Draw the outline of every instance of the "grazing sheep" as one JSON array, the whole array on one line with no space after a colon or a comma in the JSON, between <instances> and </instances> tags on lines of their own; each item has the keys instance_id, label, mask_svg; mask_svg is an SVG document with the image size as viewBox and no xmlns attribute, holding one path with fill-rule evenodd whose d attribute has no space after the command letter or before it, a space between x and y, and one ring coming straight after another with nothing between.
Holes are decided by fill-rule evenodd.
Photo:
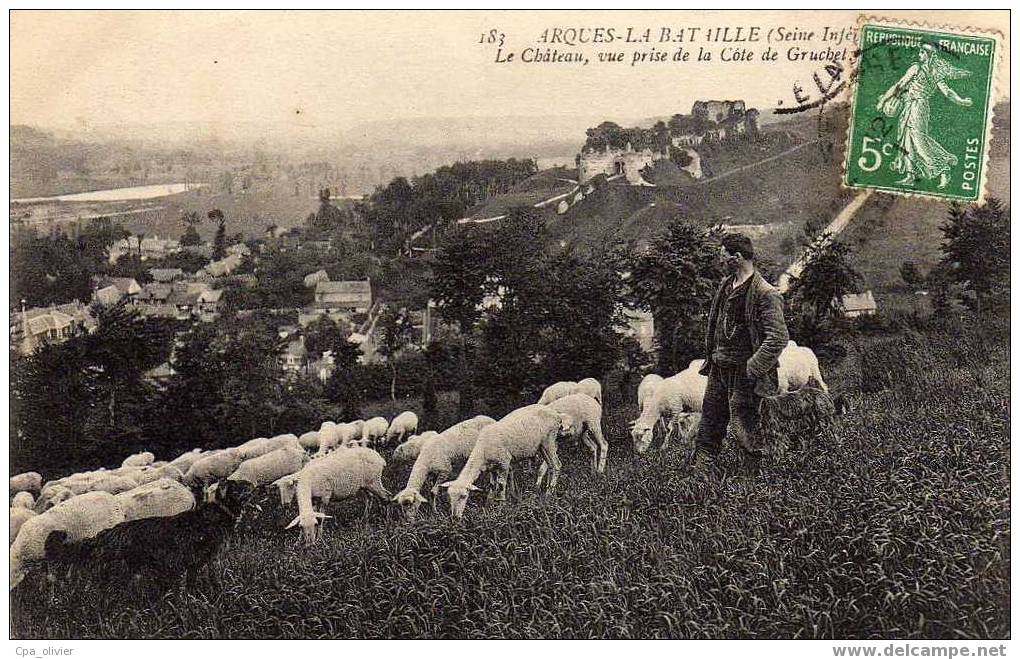
<instances>
[{"instance_id":1,"label":"grazing sheep","mask_svg":"<svg viewBox=\"0 0 1020 659\"><path fill-rule=\"evenodd\" d=\"M281 505L286 506L290 504L296 494L297 480L298 473L294 473L280 478L273 482L273 485L277 487L280 495ZM317 457L313 462L323 458Z\"/></svg>"},{"instance_id":2,"label":"grazing sheep","mask_svg":"<svg viewBox=\"0 0 1020 659\"><path fill-rule=\"evenodd\" d=\"M323 455L336 448L339 444L340 435L338 425L332 421L323 421L318 432L320 440L317 455Z\"/></svg>"},{"instance_id":3,"label":"grazing sheep","mask_svg":"<svg viewBox=\"0 0 1020 659\"><path fill-rule=\"evenodd\" d=\"M470 456L481 430L496 421L486 416L478 416L459 423L433 437L425 440L414 463L405 488L392 499L402 507L406 517L414 519L421 504L427 500L420 493L427 480L434 475L436 484L431 488L433 512L437 510L439 484L445 481L456 467L460 466Z\"/></svg>"},{"instance_id":4,"label":"grazing sheep","mask_svg":"<svg viewBox=\"0 0 1020 659\"><path fill-rule=\"evenodd\" d=\"M428 439L439 435L438 431L427 431L419 435L414 435L396 447L392 456L391 461L395 463L404 463L416 460L424 443Z\"/></svg>"},{"instance_id":5,"label":"grazing sheep","mask_svg":"<svg viewBox=\"0 0 1020 659\"><path fill-rule=\"evenodd\" d=\"M352 427L353 436L358 439L362 437L365 421L361 419L350 422L348 425Z\"/></svg>"},{"instance_id":6,"label":"grazing sheep","mask_svg":"<svg viewBox=\"0 0 1020 659\"><path fill-rule=\"evenodd\" d=\"M237 447L238 453L242 460L247 460L258 457L287 446L291 446L301 448L299 440L297 436L292 434L283 434L268 438L258 438L247 442Z\"/></svg>"},{"instance_id":7,"label":"grazing sheep","mask_svg":"<svg viewBox=\"0 0 1020 659\"><path fill-rule=\"evenodd\" d=\"M363 489L385 502L392 496L382 484L382 474L386 461L374 450L362 447L353 447L342 451L337 451L321 459L312 461L297 474L297 494L299 514L286 528L300 524L306 543L312 543L315 539L315 528L319 520L329 518L322 512L315 512L312 506L312 497L319 498L324 508L333 499L345 499L353 496Z\"/></svg>"},{"instance_id":8,"label":"grazing sheep","mask_svg":"<svg viewBox=\"0 0 1020 659\"><path fill-rule=\"evenodd\" d=\"M176 481L168 478L163 478L122 493L115 496L121 502L125 513L125 521L154 517L169 517L194 508L197 503L193 494L187 487Z\"/></svg>"},{"instance_id":9,"label":"grazing sheep","mask_svg":"<svg viewBox=\"0 0 1020 659\"><path fill-rule=\"evenodd\" d=\"M226 479L240 464L242 460L236 449L226 449L203 457L194 463L189 469L182 481L187 487L205 487L215 482Z\"/></svg>"},{"instance_id":10,"label":"grazing sheep","mask_svg":"<svg viewBox=\"0 0 1020 659\"><path fill-rule=\"evenodd\" d=\"M639 454L645 452L651 444L655 425L660 422L665 425L667 431L661 448L666 449L673 435L677 434L685 440L691 439L697 427L708 378L698 372L704 361L695 359L684 371L663 380L655 390L650 400L646 402L641 414L631 425L631 433L635 449Z\"/></svg>"},{"instance_id":11,"label":"grazing sheep","mask_svg":"<svg viewBox=\"0 0 1020 659\"><path fill-rule=\"evenodd\" d=\"M31 492L25 491L21 491L14 495L10 507L15 508L19 507L28 509L32 509L35 504L35 500Z\"/></svg>"},{"instance_id":12,"label":"grazing sheep","mask_svg":"<svg viewBox=\"0 0 1020 659\"><path fill-rule=\"evenodd\" d=\"M549 386L544 390L537 404L546 405L557 399L571 394L576 393L578 383L571 381L561 381Z\"/></svg>"},{"instance_id":13,"label":"grazing sheep","mask_svg":"<svg viewBox=\"0 0 1020 659\"><path fill-rule=\"evenodd\" d=\"M37 515L32 509L21 506L12 506L10 509L10 527L9 544L13 544L20 530L24 523Z\"/></svg>"},{"instance_id":14,"label":"grazing sheep","mask_svg":"<svg viewBox=\"0 0 1020 659\"><path fill-rule=\"evenodd\" d=\"M45 488L36 501L33 510L37 513L42 513L56 505L75 496L75 492L61 484L57 483Z\"/></svg>"},{"instance_id":15,"label":"grazing sheep","mask_svg":"<svg viewBox=\"0 0 1020 659\"><path fill-rule=\"evenodd\" d=\"M41 474L34 472L26 472L11 477L9 483L9 489L12 494L23 491L27 491L39 494L43 486Z\"/></svg>"},{"instance_id":16,"label":"grazing sheep","mask_svg":"<svg viewBox=\"0 0 1020 659\"><path fill-rule=\"evenodd\" d=\"M561 431L570 429L570 421L557 411L541 405L534 405L516 410L499 421L484 427L464 467L456 479L442 484L449 496L452 514L456 518L462 518L470 492L480 489L473 484L483 472L492 467L496 472L496 500L505 500L507 475L513 460L533 457L540 451L550 473L545 492L552 493L557 483L561 464L557 455L557 439ZM540 470L537 486L541 485L546 470Z\"/></svg>"},{"instance_id":17,"label":"grazing sheep","mask_svg":"<svg viewBox=\"0 0 1020 659\"><path fill-rule=\"evenodd\" d=\"M357 422L343 423L337 424L338 440L338 446L348 447L354 445L360 445L363 426L363 422Z\"/></svg>"},{"instance_id":18,"label":"grazing sheep","mask_svg":"<svg viewBox=\"0 0 1020 659\"><path fill-rule=\"evenodd\" d=\"M361 437L361 444L365 447L374 447L381 439L385 438L389 425L385 418L381 417L375 417L364 422Z\"/></svg>"},{"instance_id":19,"label":"grazing sheep","mask_svg":"<svg viewBox=\"0 0 1020 659\"><path fill-rule=\"evenodd\" d=\"M124 511L121 502L113 495L106 492L91 492L76 496L24 522L10 550L10 590L14 589L24 578L28 563L46 558L47 539L50 534L61 530L70 541L79 541L91 537L124 521Z\"/></svg>"},{"instance_id":20,"label":"grazing sheep","mask_svg":"<svg viewBox=\"0 0 1020 659\"><path fill-rule=\"evenodd\" d=\"M252 488L256 488L270 484L283 477L299 471L307 462L309 457L299 445L290 445L242 462L232 474L227 478L228 482L246 483Z\"/></svg>"},{"instance_id":21,"label":"grazing sheep","mask_svg":"<svg viewBox=\"0 0 1020 659\"><path fill-rule=\"evenodd\" d=\"M578 382L574 393L586 394L593 398L597 401L601 407L602 403L602 389L601 384L597 379L588 377Z\"/></svg>"},{"instance_id":22,"label":"grazing sheep","mask_svg":"<svg viewBox=\"0 0 1020 659\"><path fill-rule=\"evenodd\" d=\"M418 423L418 417L414 412L406 411L397 415L389 425L386 431L385 436L386 444L389 445L402 442L408 436L413 434L417 431Z\"/></svg>"},{"instance_id":23,"label":"grazing sheep","mask_svg":"<svg viewBox=\"0 0 1020 659\"><path fill-rule=\"evenodd\" d=\"M602 408L600 404L587 394L577 393L558 399L549 404L550 408L559 412L569 420L569 427L562 435L575 439L579 437L592 452L592 470L597 473L605 473L607 459L609 447L604 437L601 426Z\"/></svg>"},{"instance_id":24,"label":"grazing sheep","mask_svg":"<svg viewBox=\"0 0 1020 659\"><path fill-rule=\"evenodd\" d=\"M652 373L644 376L638 388L637 398L638 408L643 411L646 403L650 400L654 392L664 379L658 374Z\"/></svg>"},{"instance_id":25,"label":"grazing sheep","mask_svg":"<svg viewBox=\"0 0 1020 659\"><path fill-rule=\"evenodd\" d=\"M151 465L155 460L154 455L150 452L147 451L136 454L130 456L123 461L121 466L125 467L146 466Z\"/></svg>"},{"instance_id":26,"label":"grazing sheep","mask_svg":"<svg viewBox=\"0 0 1020 659\"><path fill-rule=\"evenodd\" d=\"M766 447L775 452L782 452L785 445L783 438L793 436L798 437L800 451L806 448L807 436L821 431L834 416L843 412L844 406L827 391L809 385L798 389L761 399L760 406L759 434Z\"/></svg>"},{"instance_id":27,"label":"grazing sheep","mask_svg":"<svg viewBox=\"0 0 1020 659\"><path fill-rule=\"evenodd\" d=\"M320 437L318 431L308 431L299 436L298 440L302 447L307 450L318 450L320 446Z\"/></svg>"},{"instance_id":28,"label":"grazing sheep","mask_svg":"<svg viewBox=\"0 0 1020 659\"><path fill-rule=\"evenodd\" d=\"M778 362L778 380L779 392L781 393L807 386L812 380L816 380L816 386L827 392L829 388L822 378L817 357L811 349L806 347L789 344L780 354Z\"/></svg>"},{"instance_id":29,"label":"grazing sheep","mask_svg":"<svg viewBox=\"0 0 1020 659\"><path fill-rule=\"evenodd\" d=\"M81 565L108 578L110 570L123 568L128 576L148 571L156 578L159 589L166 590L186 574L186 588L194 588L200 571L208 566L234 527L240 515L240 503L228 496L221 500L216 500L169 517L150 517L129 521L95 534L93 538L84 540L55 529L44 541L46 555L56 563ZM215 573L209 573L212 579L217 580Z\"/></svg>"},{"instance_id":30,"label":"grazing sheep","mask_svg":"<svg viewBox=\"0 0 1020 659\"><path fill-rule=\"evenodd\" d=\"M133 479L126 476L108 475L99 478L89 484L88 491L101 491L110 493L115 495L135 488L138 484Z\"/></svg>"},{"instance_id":31,"label":"grazing sheep","mask_svg":"<svg viewBox=\"0 0 1020 659\"><path fill-rule=\"evenodd\" d=\"M204 455L202 449L196 448L179 456L170 462L168 466L174 467L184 473L186 473L190 467Z\"/></svg>"}]
</instances>

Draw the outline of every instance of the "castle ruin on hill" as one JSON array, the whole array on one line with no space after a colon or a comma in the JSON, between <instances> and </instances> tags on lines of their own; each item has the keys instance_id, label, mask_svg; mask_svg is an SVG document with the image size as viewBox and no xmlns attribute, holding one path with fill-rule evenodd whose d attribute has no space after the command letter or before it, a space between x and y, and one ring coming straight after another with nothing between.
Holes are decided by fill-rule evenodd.
<instances>
[{"instance_id":1,"label":"castle ruin on hill","mask_svg":"<svg viewBox=\"0 0 1020 659\"><path fill-rule=\"evenodd\" d=\"M588 130L586 143L577 158L579 181L585 182L601 174L610 177L621 175L632 185L649 185L640 172L659 159L671 159L681 171L686 171L695 180L702 178L698 148L707 144L720 144L737 139L757 139L759 110L747 109L743 100L700 100L695 102L689 115L676 114L667 122L659 121L651 128L622 128L613 122L605 122Z\"/></svg>"}]
</instances>

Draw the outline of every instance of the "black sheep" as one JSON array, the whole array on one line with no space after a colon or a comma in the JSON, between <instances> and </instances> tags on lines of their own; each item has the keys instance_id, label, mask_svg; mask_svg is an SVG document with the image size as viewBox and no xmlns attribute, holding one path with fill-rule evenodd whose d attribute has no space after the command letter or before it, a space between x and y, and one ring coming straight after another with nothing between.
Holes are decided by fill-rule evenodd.
<instances>
[{"instance_id":1,"label":"black sheep","mask_svg":"<svg viewBox=\"0 0 1020 659\"><path fill-rule=\"evenodd\" d=\"M77 565L104 575L121 565L131 575L148 572L154 576L161 590L166 590L185 575L188 589L194 588L199 572L209 564L235 526L241 510L241 501L231 496L224 500L201 504L196 508L171 517L146 518L123 523L102 532L95 537L75 543L67 543L65 532L53 531L46 540L45 555L51 564Z\"/></svg>"}]
</instances>

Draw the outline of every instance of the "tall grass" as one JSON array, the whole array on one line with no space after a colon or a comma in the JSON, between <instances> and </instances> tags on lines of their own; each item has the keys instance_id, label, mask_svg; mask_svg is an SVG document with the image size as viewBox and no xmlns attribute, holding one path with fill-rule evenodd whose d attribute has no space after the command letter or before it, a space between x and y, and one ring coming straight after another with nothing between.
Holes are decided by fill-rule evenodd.
<instances>
[{"instance_id":1,"label":"tall grass","mask_svg":"<svg viewBox=\"0 0 1020 659\"><path fill-rule=\"evenodd\" d=\"M604 426L611 445L608 476L592 476L584 449L567 445L559 492L549 500L534 496L528 482L522 500L485 507L475 500L461 524L441 514L407 524L376 510L367 521L357 500L337 505L320 544L306 549L280 527L293 516L266 494L263 518L235 535L213 568L223 585L201 582L196 592L153 595L145 581L106 585L76 570L58 583L52 601L45 583L33 579L13 595L11 633L14 638L924 638L1009 636L1009 348L1000 338L922 333L861 340L841 371L827 377L833 389L866 388L854 410L815 440L809 451L766 464L757 479L743 475L731 453L723 454L724 475L704 480L689 473L680 447L639 457L629 449L625 425L637 412L633 404L607 407ZM407 470L387 469L387 488L395 489ZM531 481L534 468L520 465L517 483Z\"/></svg>"}]
</instances>

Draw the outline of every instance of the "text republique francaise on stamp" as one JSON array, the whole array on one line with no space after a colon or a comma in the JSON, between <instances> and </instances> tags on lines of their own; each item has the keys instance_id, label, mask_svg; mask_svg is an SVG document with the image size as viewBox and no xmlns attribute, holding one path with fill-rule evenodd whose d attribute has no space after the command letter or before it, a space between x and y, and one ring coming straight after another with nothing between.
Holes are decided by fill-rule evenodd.
<instances>
[{"instance_id":1,"label":"text republique francaise on stamp","mask_svg":"<svg viewBox=\"0 0 1020 659\"><path fill-rule=\"evenodd\" d=\"M962 28L932 27L868 18L861 21L857 73L852 93L853 106L844 167L844 184L850 187L978 202L983 200L995 89L996 64L1001 50L1001 35Z\"/></svg>"}]
</instances>

